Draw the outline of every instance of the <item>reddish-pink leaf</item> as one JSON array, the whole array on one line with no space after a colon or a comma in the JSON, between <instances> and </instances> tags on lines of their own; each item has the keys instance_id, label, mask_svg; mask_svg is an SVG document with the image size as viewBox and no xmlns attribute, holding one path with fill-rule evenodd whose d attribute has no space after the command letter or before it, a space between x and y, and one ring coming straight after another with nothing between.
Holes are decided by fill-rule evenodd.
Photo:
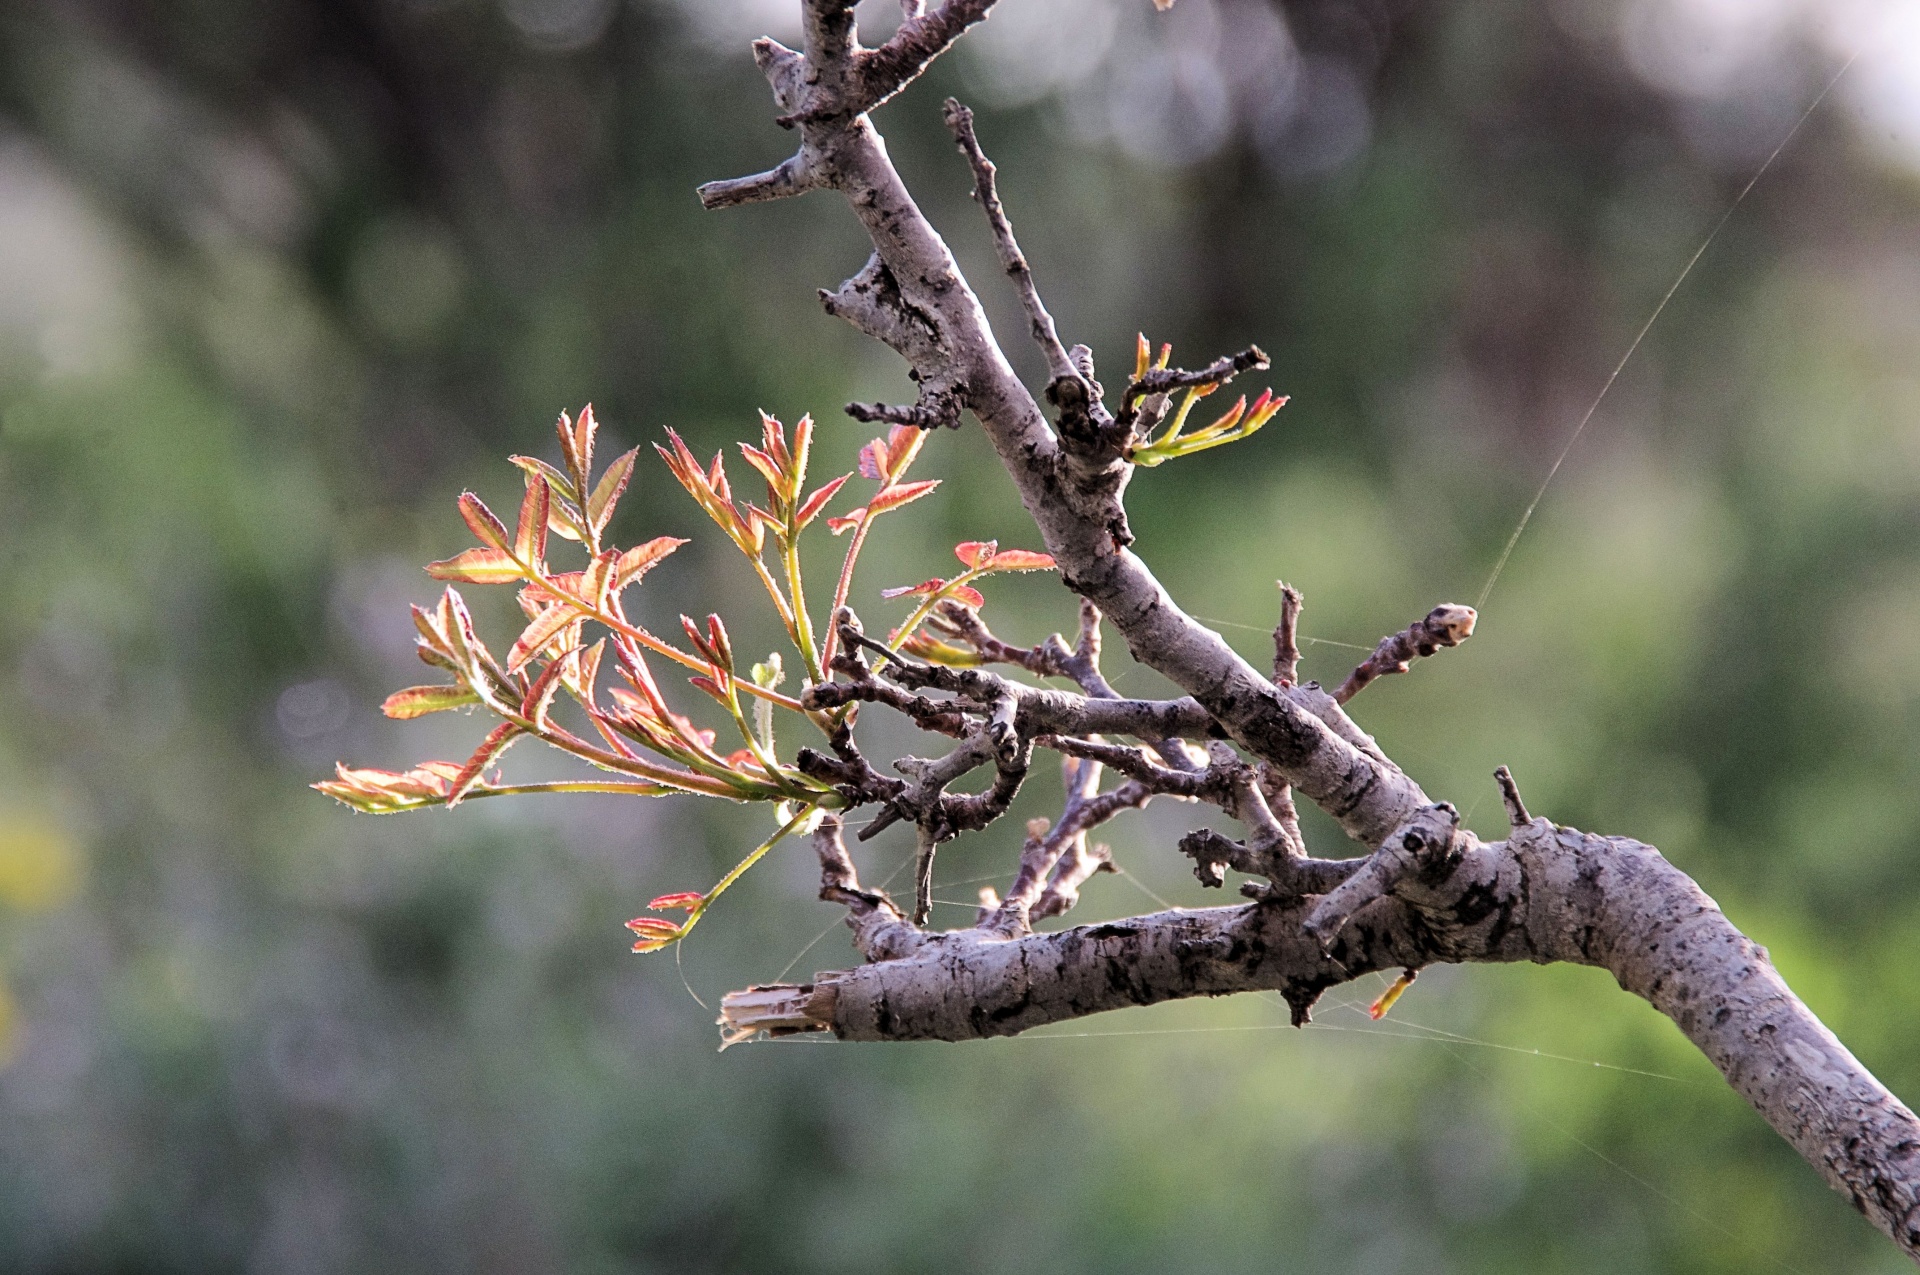
<instances>
[{"instance_id":1,"label":"reddish-pink leaf","mask_svg":"<svg viewBox=\"0 0 1920 1275\"><path fill-rule=\"evenodd\" d=\"M606 639L602 638L580 653L573 667L564 674L569 688L583 704L589 707L593 705L599 666L605 649Z\"/></svg>"},{"instance_id":2,"label":"reddish-pink leaf","mask_svg":"<svg viewBox=\"0 0 1920 1275\"><path fill-rule=\"evenodd\" d=\"M796 514L796 520L799 526L803 528L815 519L827 503L850 478L852 474L846 474L827 483L808 496Z\"/></svg>"},{"instance_id":3,"label":"reddish-pink leaf","mask_svg":"<svg viewBox=\"0 0 1920 1275\"><path fill-rule=\"evenodd\" d=\"M383 713L390 718L405 720L435 712L449 710L478 702L478 698L468 687L456 685L432 685L412 687L395 692L386 698L382 706Z\"/></svg>"},{"instance_id":4,"label":"reddish-pink leaf","mask_svg":"<svg viewBox=\"0 0 1920 1275\"><path fill-rule=\"evenodd\" d=\"M617 503L629 484L638 450L634 448L616 458L609 466L596 485L588 501L586 514L593 530L602 531L610 520Z\"/></svg>"},{"instance_id":5,"label":"reddish-pink leaf","mask_svg":"<svg viewBox=\"0 0 1920 1275\"><path fill-rule=\"evenodd\" d=\"M436 613L414 604L410 610L416 629L420 635L419 645L423 660L427 658L426 651L438 656L449 657L453 654L444 626L437 621Z\"/></svg>"},{"instance_id":6,"label":"reddish-pink leaf","mask_svg":"<svg viewBox=\"0 0 1920 1275\"><path fill-rule=\"evenodd\" d=\"M977 609L984 605L984 598L977 590L965 585L949 585L947 581L935 578L916 585L881 591L882 598L890 599L906 596L931 596L944 593L944 597L960 602L964 605Z\"/></svg>"},{"instance_id":7,"label":"reddish-pink leaf","mask_svg":"<svg viewBox=\"0 0 1920 1275\"><path fill-rule=\"evenodd\" d=\"M765 478L771 491L777 494L782 491L786 483L786 478L778 461L766 452L745 443L739 443L738 446L747 462Z\"/></svg>"},{"instance_id":8,"label":"reddish-pink leaf","mask_svg":"<svg viewBox=\"0 0 1920 1275\"><path fill-rule=\"evenodd\" d=\"M706 478L697 461L676 431L669 428L667 432L671 449L655 444L655 448L676 479L698 500L707 487Z\"/></svg>"},{"instance_id":9,"label":"reddish-pink leaf","mask_svg":"<svg viewBox=\"0 0 1920 1275\"><path fill-rule=\"evenodd\" d=\"M519 591L517 598L523 611L529 619L537 618L558 595L587 601L588 596L584 589L585 572L576 571L550 574L537 583L531 583Z\"/></svg>"},{"instance_id":10,"label":"reddish-pink leaf","mask_svg":"<svg viewBox=\"0 0 1920 1275\"><path fill-rule=\"evenodd\" d=\"M554 466L537 458L515 455L509 457L509 461L529 475L538 473L547 480L554 493L566 501L577 502L578 496L571 479Z\"/></svg>"},{"instance_id":11,"label":"reddish-pink leaf","mask_svg":"<svg viewBox=\"0 0 1920 1275\"><path fill-rule=\"evenodd\" d=\"M426 568L429 575L436 579L481 584L505 583L522 579L525 574L525 569L504 550L489 548L474 548L466 550L450 559L434 562Z\"/></svg>"},{"instance_id":12,"label":"reddish-pink leaf","mask_svg":"<svg viewBox=\"0 0 1920 1275\"><path fill-rule=\"evenodd\" d=\"M943 579L933 578L912 586L905 586L882 590L880 595L884 600L913 595L929 596L937 592L945 583Z\"/></svg>"},{"instance_id":13,"label":"reddish-pink leaf","mask_svg":"<svg viewBox=\"0 0 1920 1275\"><path fill-rule=\"evenodd\" d=\"M463 768L461 763L434 760L422 762L414 773L421 773L436 778L445 791L458 776Z\"/></svg>"},{"instance_id":14,"label":"reddish-pink leaf","mask_svg":"<svg viewBox=\"0 0 1920 1275\"><path fill-rule=\"evenodd\" d=\"M1241 395L1227 412L1210 424L1204 432L1218 430L1223 431L1238 423L1247 406L1247 400L1245 395Z\"/></svg>"},{"instance_id":15,"label":"reddish-pink leaf","mask_svg":"<svg viewBox=\"0 0 1920 1275\"><path fill-rule=\"evenodd\" d=\"M536 726L544 730L548 711L571 664L578 659L578 650L570 650L565 655L551 661L529 689L521 704L521 715L535 722Z\"/></svg>"},{"instance_id":16,"label":"reddish-pink leaf","mask_svg":"<svg viewBox=\"0 0 1920 1275\"><path fill-rule=\"evenodd\" d=\"M513 552L520 562L530 566L540 563L544 557L549 517L550 491L543 475L529 474L515 534Z\"/></svg>"},{"instance_id":17,"label":"reddish-pink leaf","mask_svg":"<svg viewBox=\"0 0 1920 1275\"><path fill-rule=\"evenodd\" d=\"M877 494L866 508L875 515L896 509L929 493L939 485L940 479L916 481L889 488Z\"/></svg>"},{"instance_id":18,"label":"reddish-pink leaf","mask_svg":"<svg viewBox=\"0 0 1920 1275\"><path fill-rule=\"evenodd\" d=\"M964 542L956 546L954 551L958 559L969 568L979 568L994 557L997 551L997 541Z\"/></svg>"},{"instance_id":19,"label":"reddish-pink leaf","mask_svg":"<svg viewBox=\"0 0 1920 1275\"><path fill-rule=\"evenodd\" d=\"M872 480L885 481L891 457L885 440L875 439L862 448L859 454L859 472L861 476Z\"/></svg>"},{"instance_id":20,"label":"reddish-pink leaf","mask_svg":"<svg viewBox=\"0 0 1920 1275\"><path fill-rule=\"evenodd\" d=\"M533 620L521 634L509 652L507 668L510 673L517 672L536 655L571 625L577 625L580 621L579 613L570 604L556 602Z\"/></svg>"},{"instance_id":21,"label":"reddish-pink leaf","mask_svg":"<svg viewBox=\"0 0 1920 1275\"><path fill-rule=\"evenodd\" d=\"M927 431L912 426L895 426L890 429L887 441L888 464L886 473L888 482L897 482L910 466L927 437Z\"/></svg>"},{"instance_id":22,"label":"reddish-pink leaf","mask_svg":"<svg viewBox=\"0 0 1920 1275\"><path fill-rule=\"evenodd\" d=\"M846 515L829 518L826 523L832 534L837 536L860 525L864 521L867 511L863 508L854 510Z\"/></svg>"},{"instance_id":23,"label":"reddish-pink leaf","mask_svg":"<svg viewBox=\"0 0 1920 1275\"><path fill-rule=\"evenodd\" d=\"M706 636L702 633L696 621L683 613L680 618L683 628L698 654L710 664L716 663L715 653Z\"/></svg>"},{"instance_id":24,"label":"reddish-pink leaf","mask_svg":"<svg viewBox=\"0 0 1920 1275\"><path fill-rule=\"evenodd\" d=\"M797 496L799 487L804 480L809 458L811 441L814 425L810 414L804 414L794 427L794 441L791 455L787 467L793 478L794 489L792 494Z\"/></svg>"},{"instance_id":25,"label":"reddish-pink leaf","mask_svg":"<svg viewBox=\"0 0 1920 1275\"><path fill-rule=\"evenodd\" d=\"M680 928L679 924L655 917L638 917L624 924L637 935L670 939L678 935Z\"/></svg>"},{"instance_id":26,"label":"reddish-pink leaf","mask_svg":"<svg viewBox=\"0 0 1920 1275\"><path fill-rule=\"evenodd\" d=\"M591 403L583 407L575 426L569 450L577 463L579 489L584 492L592 470L593 449L598 426Z\"/></svg>"},{"instance_id":27,"label":"reddish-pink leaf","mask_svg":"<svg viewBox=\"0 0 1920 1275\"><path fill-rule=\"evenodd\" d=\"M681 892L658 896L647 904L648 909L656 911L673 910L692 910L705 900L704 894L696 892Z\"/></svg>"},{"instance_id":28,"label":"reddish-pink leaf","mask_svg":"<svg viewBox=\"0 0 1920 1275\"><path fill-rule=\"evenodd\" d=\"M731 673L734 667L733 656L729 635L720 615L710 613L707 620L707 643L717 658L717 662L722 669Z\"/></svg>"},{"instance_id":29,"label":"reddish-pink leaf","mask_svg":"<svg viewBox=\"0 0 1920 1275\"><path fill-rule=\"evenodd\" d=\"M463 519L478 538L485 544L504 551L508 546L508 534L506 528L477 495L471 492L465 492L459 497L458 507Z\"/></svg>"},{"instance_id":30,"label":"reddish-pink leaf","mask_svg":"<svg viewBox=\"0 0 1920 1275\"><path fill-rule=\"evenodd\" d=\"M1044 570L1053 570L1056 566L1055 561L1050 555L1034 551L1020 550L1004 550L995 554L986 568L992 572Z\"/></svg>"},{"instance_id":31,"label":"reddish-pink leaf","mask_svg":"<svg viewBox=\"0 0 1920 1275\"><path fill-rule=\"evenodd\" d=\"M614 589L620 589L641 579L648 570L688 541L684 539L668 536L662 536L623 552L618 560L614 581Z\"/></svg>"},{"instance_id":32,"label":"reddish-pink leaf","mask_svg":"<svg viewBox=\"0 0 1920 1275\"><path fill-rule=\"evenodd\" d=\"M730 505L732 501L729 483L724 470L724 453L717 451L714 457L710 471L707 475L707 483L719 501Z\"/></svg>"},{"instance_id":33,"label":"reddish-pink leaf","mask_svg":"<svg viewBox=\"0 0 1920 1275\"><path fill-rule=\"evenodd\" d=\"M523 731L511 723L503 723L493 729L452 781L447 796L447 803L450 808L458 804L462 798L481 782L485 769L492 764Z\"/></svg>"},{"instance_id":34,"label":"reddish-pink leaf","mask_svg":"<svg viewBox=\"0 0 1920 1275\"><path fill-rule=\"evenodd\" d=\"M618 550L607 550L595 557L582 574L579 589L582 600L597 611L606 609L619 558Z\"/></svg>"}]
</instances>

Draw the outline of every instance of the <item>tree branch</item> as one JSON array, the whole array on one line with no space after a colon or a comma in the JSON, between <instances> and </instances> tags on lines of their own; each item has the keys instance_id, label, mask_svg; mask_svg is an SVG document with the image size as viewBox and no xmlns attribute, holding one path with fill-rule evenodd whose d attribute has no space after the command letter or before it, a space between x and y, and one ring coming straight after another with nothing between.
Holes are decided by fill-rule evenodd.
<instances>
[{"instance_id":1,"label":"tree branch","mask_svg":"<svg viewBox=\"0 0 1920 1275\"><path fill-rule=\"evenodd\" d=\"M944 105L944 119L958 146L968 160L975 178L974 197L988 218L1002 268L1013 282L1028 316L1032 337L1047 359L1050 382L1079 378L1060 340L1053 319L1041 299L1030 268L1018 243L997 192L996 169L977 141L972 110L950 97Z\"/></svg>"},{"instance_id":2,"label":"tree branch","mask_svg":"<svg viewBox=\"0 0 1920 1275\"><path fill-rule=\"evenodd\" d=\"M870 266L826 303L907 357L926 395L978 418L1069 587L1111 620L1135 659L1168 677L1192 698L1153 705L1021 688L980 670L928 670L893 660L886 676L909 690L937 689L971 702L954 709L970 719L1013 696L1015 734L1204 736L1220 730L1267 767L1245 801L1288 787L1322 807L1373 854L1356 867L1272 853L1258 831L1240 850L1326 890L1323 896L1275 887L1246 907L1172 912L1009 939L978 929L923 936L912 952L796 987L730 996L724 1012L730 1036L805 1023L850 1039L963 1039L1001 1035L1130 1004L1256 989L1281 991L1300 1022L1322 990L1366 972L1460 961L1566 961L1602 967L1677 1023L1765 1119L1910 1255L1920 1257L1920 1122L1845 1051L1699 888L1648 845L1574 832L1534 819L1492 845L1452 829L1452 820L1339 707L1368 679L1403 667L1453 628L1394 634L1369 661L1373 671L1344 694L1267 680L1215 633L1186 614L1134 553L1122 498L1132 472L1123 444L1142 401L1267 364L1257 347L1194 372L1151 372L1128 385L1119 422L1106 425L1090 355L1077 347L1067 355L1076 377L1057 381L1058 436L1008 362L950 252L906 190L865 112L920 72L991 0L949 0L930 15L908 0L902 32L881 51L860 51L849 0L806 0L806 58L764 43L756 49L788 123L801 129L800 171L843 195L875 247ZM1284 683L1295 661L1282 660L1274 673ZM1236 851L1206 843L1231 866ZM1526 813L1512 792L1510 816Z\"/></svg>"},{"instance_id":3,"label":"tree branch","mask_svg":"<svg viewBox=\"0 0 1920 1275\"><path fill-rule=\"evenodd\" d=\"M1473 607L1449 603L1437 606L1424 617L1401 631L1384 638L1370 656L1353 670L1332 696L1338 703L1345 704L1377 677L1408 671L1413 659L1429 656L1441 649L1459 645L1472 635L1478 614Z\"/></svg>"},{"instance_id":4,"label":"tree branch","mask_svg":"<svg viewBox=\"0 0 1920 1275\"><path fill-rule=\"evenodd\" d=\"M1007 1035L1105 1010L1193 996L1260 990L1280 992L1301 1024L1323 991L1366 973L1440 963L1558 961L1598 966L1674 1021L1760 1114L1861 1211L1910 1255L1920 1255L1920 1120L1873 1078L1780 980L1764 952L1732 926L1709 897L1649 845L1577 832L1536 819L1502 842L1485 843L1457 832L1435 849L1423 837L1453 822L1431 807L1409 824L1423 831L1421 852L1395 836L1382 852L1381 868L1353 891L1370 899L1337 927L1324 899L1275 899L1237 907L1166 912L1003 941L970 930L932 937L914 956L827 975L788 992L788 1002L804 1001L812 1026L850 1040L965 1039ZM1320 914L1325 946L1309 925Z\"/></svg>"}]
</instances>

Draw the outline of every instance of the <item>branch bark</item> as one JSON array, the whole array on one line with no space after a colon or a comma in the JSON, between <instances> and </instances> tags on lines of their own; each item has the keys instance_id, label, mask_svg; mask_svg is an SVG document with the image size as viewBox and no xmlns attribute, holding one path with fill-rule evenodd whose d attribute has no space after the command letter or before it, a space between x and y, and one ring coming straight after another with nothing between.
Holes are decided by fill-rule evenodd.
<instances>
[{"instance_id":1,"label":"branch bark","mask_svg":"<svg viewBox=\"0 0 1920 1275\"><path fill-rule=\"evenodd\" d=\"M981 928L929 935L858 894L850 905L869 965L802 986L737 993L723 1007L729 1038L809 1027L860 1040L967 1039L1008 1034L1125 1005L1249 990L1280 991L1300 1023L1323 990L1366 972L1447 962L1566 961L1602 967L1673 1020L1773 1127L1906 1253L1920 1259L1920 1123L1817 1020L1703 891L1650 846L1529 821L1491 845L1459 833L1450 807L1438 806L1347 717L1338 700L1444 642L1417 626L1384 642L1361 681L1339 695L1291 683L1297 654L1290 623L1276 637L1276 685L1181 609L1132 548L1122 496L1131 477L1124 439L1135 407L1184 384L1214 383L1267 360L1254 348L1195 372L1152 372L1128 385L1118 422L1103 408L1090 354L1075 346L1047 397L1061 411L1057 434L1011 367L946 245L907 192L866 112L916 75L968 25L986 16L992 0L950 0L928 15L909 2L909 20L883 50L860 50L849 0L806 0L805 56L763 41L755 52L802 147L775 173L702 189L713 205L827 187L840 193L873 242L873 260L824 303L905 356L922 388L920 424L956 420L962 406L980 421L1069 588L1106 615L1137 660L1168 677L1192 698L1158 705L1150 722L1133 703L1024 689L1014 693L1020 737L1110 730L1175 738L1221 731L1266 766L1246 798L1291 791L1317 803L1372 854L1355 866L1293 856L1253 905L1153 915L1012 938ZM888 677L998 704L984 673L914 675L890 666ZM1234 867L1235 843L1220 839L1195 860ZM996 196L986 202L1004 258L1012 239ZM1037 291L1027 309L1052 363L1059 339L1040 332ZM968 151L980 189L991 190L976 139ZM1440 636L1465 635L1456 619L1435 614ZM1526 813L1510 781L1503 786L1516 820ZM1094 710L1130 718L1095 726ZM1023 301L1032 283L1019 257Z\"/></svg>"}]
</instances>

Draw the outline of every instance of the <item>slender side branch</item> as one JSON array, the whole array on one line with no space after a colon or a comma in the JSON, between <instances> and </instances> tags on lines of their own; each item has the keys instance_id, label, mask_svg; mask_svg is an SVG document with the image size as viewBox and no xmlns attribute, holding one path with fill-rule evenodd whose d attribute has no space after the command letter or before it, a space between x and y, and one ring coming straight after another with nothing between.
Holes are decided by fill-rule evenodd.
<instances>
[{"instance_id":1,"label":"slender side branch","mask_svg":"<svg viewBox=\"0 0 1920 1275\"><path fill-rule=\"evenodd\" d=\"M751 203L775 200L803 194L819 185L813 176L803 152L784 161L774 169L747 177L710 182L698 187L697 194L704 208L713 210Z\"/></svg>"},{"instance_id":2,"label":"slender side branch","mask_svg":"<svg viewBox=\"0 0 1920 1275\"><path fill-rule=\"evenodd\" d=\"M1283 581L1276 581L1281 597L1281 614L1273 635L1275 653L1273 667L1273 679L1276 685L1284 688L1293 685L1298 680L1298 666L1301 656L1298 644L1297 627L1304 600L1299 590Z\"/></svg>"},{"instance_id":3,"label":"slender side branch","mask_svg":"<svg viewBox=\"0 0 1920 1275\"><path fill-rule=\"evenodd\" d=\"M1055 323L1040 297L1031 269L1021 250L997 192L996 167L982 149L975 133L973 111L950 97L944 102L944 119L961 151L965 154L975 177L974 197L989 220L1001 266L1013 282L1028 316L1031 335L1047 359L1050 381L1079 378L1058 335Z\"/></svg>"},{"instance_id":4,"label":"slender side branch","mask_svg":"<svg viewBox=\"0 0 1920 1275\"><path fill-rule=\"evenodd\" d=\"M1338 703L1345 704L1379 676L1407 672L1414 659L1432 655L1439 649L1456 646L1472 635L1477 618L1475 608L1445 602L1405 629L1383 639L1372 654L1353 671L1332 695Z\"/></svg>"},{"instance_id":5,"label":"slender side branch","mask_svg":"<svg viewBox=\"0 0 1920 1275\"><path fill-rule=\"evenodd\" d=\"M1130 382L1123 400L1123 407L1130 411L1139 400L1151 395L1167 394L1179 389L1222 385L1245 371L1264 370L1270 366L1269 356L1257 346L1251 346L1237 353L1220 358L1200 369L1151 368Z\"/></svg>"}]
</instances>

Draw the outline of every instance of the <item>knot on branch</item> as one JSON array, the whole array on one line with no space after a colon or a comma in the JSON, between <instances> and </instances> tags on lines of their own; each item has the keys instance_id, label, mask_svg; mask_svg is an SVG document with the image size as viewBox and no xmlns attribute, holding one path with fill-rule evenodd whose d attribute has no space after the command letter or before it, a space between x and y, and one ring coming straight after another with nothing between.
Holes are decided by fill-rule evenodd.
<instances>
[{"instance_id":1,"label":"knot on branch","mask_svg":"<svg viewBox=\"0 0 1920 1275\"><path fill-rule=\"evenodd\" d=\"M1465 854L1458 813L1449 802L1423 806L1390 834L1375 853L1337 887L1326 894L1303 922L1303 929L1330 952L1341 931L1356 913L1376 900L1393 895L1404 883L1418 882L1430 888L1446 882Z\"/></svg>"},{"instance_id":2,"label":"knot on branch","mask_svg":"<svg viewBox=\"0 0 1920 1275\"><path fill-rule=\"evenodd\" d=\"M1231 839L1212 829L1200 829L1185 834L1178 843L1179 851L1193 859L1195 876L1204 887L1219 888L1225 886L1225 868L1255 876L1268 876L1272 865L1271 853L1250 849L1245 843Z\"/></svg>"}]
</instances>

